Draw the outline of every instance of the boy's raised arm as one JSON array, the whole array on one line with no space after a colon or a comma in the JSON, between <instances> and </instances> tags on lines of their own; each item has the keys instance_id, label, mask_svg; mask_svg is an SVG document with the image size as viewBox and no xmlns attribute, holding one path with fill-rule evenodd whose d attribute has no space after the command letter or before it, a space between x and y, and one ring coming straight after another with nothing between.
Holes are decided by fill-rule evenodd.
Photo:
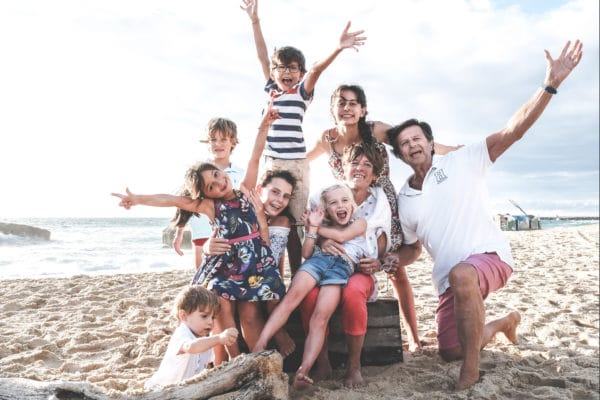
<instances>
[{"instance_id":1,"label":"boy's raised arm","mask_svg":"<svg viewBox=\"0 0 600 400\"><path fill-rule=\"evenodd\" d=\"M258 0L242 0L242 4L240 6L248 15L251 20L256 50L258 59L266 82L270 77L270 62L266 44L260 24L260 20L258 16Z\"/></svg>"},{"instance_id":2,"label":"boy's raised arm","mask_svg":"<svg viewBox=\"0 0 600 400\"><path fill-rule=\"evenodd\" d=\"M320 75L335 59L344 49L352 48L358 51L358 46L362 46L367 38L365 36L361 36L364 32L364 30L349 32L351 23L349 20L340 37L338 46L336 48L330 55L323 60L316 62L308 72L304 80L304 86L307 92L308 93L312 93Z\"/></svg>"}]
</instances>

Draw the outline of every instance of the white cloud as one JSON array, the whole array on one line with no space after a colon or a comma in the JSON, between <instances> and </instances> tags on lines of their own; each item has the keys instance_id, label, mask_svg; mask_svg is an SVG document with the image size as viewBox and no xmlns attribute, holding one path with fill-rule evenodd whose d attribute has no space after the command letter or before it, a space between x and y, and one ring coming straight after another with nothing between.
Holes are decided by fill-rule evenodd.
<instances>
[{"instance_id":1,"label":"white cloud","mask_svg":"<svg viewBox=\"0 0 600 400\"><path fill-rule=\"evenodd\" d=\"M263 101L262 80L255 56L249 21L236 2L160 1L48 1L21 1L0 4L0 51L4 56L0 69L0 143L2 152L3 188L0 216L124 215L107 193L131 185L134 190L150 192L175 190L186 167L202 155L203 148L197 141L207 120L216 115L225 115L237 121L243 145L250 146ZM367 90L370 117L395 124L413 116L431 121L437 138L444 143L470 143L502 127L517 108L531 95L544 77L544 47L556 56L567 39L583 39L585 57L529 134L497 165L491 179L524 179L523 167L537 174L541 167L561 166L547 179L568 176L577 183L569 194L569 202L587 204L599 195L593 176L576 173L598 165L598 1L576 0L538 10L523 10L520 3L475 0L423 1L288 1L260 0L261 21L269 48L291 43L303 50L309 64L329 54L347 20L352 20L352 29L365 29L369 41L359 52L344 51L319 80L315 99L306 116L305 129L309 143L331 123L328 106L330 92L341 82L359 83ZM127 215L171 215L171 210L138 209ZM514 192L515 197L525 198L538 187L534 184ZM246 164L246 151L233 153L238 164ZM395 161L394 168L403 170L394 179L399 182L408 172ZM541 188L545 197L563 197ZM591 187L593 192L581 192L576 188Z\"/></svg>"}]
</instances>

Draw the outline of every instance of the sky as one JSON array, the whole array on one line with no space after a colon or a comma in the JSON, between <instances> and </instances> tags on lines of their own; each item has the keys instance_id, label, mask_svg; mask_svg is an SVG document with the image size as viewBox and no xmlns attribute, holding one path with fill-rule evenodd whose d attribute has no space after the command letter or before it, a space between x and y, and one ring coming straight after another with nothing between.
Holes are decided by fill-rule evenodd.
<instances>
[{"instance_id":1,"label":"sky","mask_svg":"<svg viewBox=\"0 0 600 400\"><path fill-rule=\"evenodd\" d=\"M39 217L171 217L174 210L139 207L126 211L117 206L118 200L109 194L129 188L135 193L176 193L186 169L197 160L207 158L206 146L198 142L209 119L218 115L236 121L241 142L232 155L234 163L245 167L265 99L261 70L255 54L250 21L236 0L207 1L87 0L24 0L0 2L0 168L1 174L0 218ZM445 144L471 144L500 129L543 82L546 65L543 49L557 57L567 40L582 39L585 53L578 67L563 84L538 122L493 167L487 180L495 212L521 213L508 200L515 200L527 213L545 216L566 215L598 215L599 191L599 9L598 0L408 0L398 1L370 0L260 0L259 12L268 49L290 44L302 50L309 66L332 52L347 21L352 21L351 30L363 28L368 39L359 52L346 49L320 77L303 125L309 148L324 129L333 127L328 98L340 83L361 84L368 97L368 118L394 124L415 117L431 123L436 140ZM321 184L330 179L324 156L311 165L313 184ZM399 161L392 160L392 178L398 189L411 171Z\"/></svg>"}]
</instances>

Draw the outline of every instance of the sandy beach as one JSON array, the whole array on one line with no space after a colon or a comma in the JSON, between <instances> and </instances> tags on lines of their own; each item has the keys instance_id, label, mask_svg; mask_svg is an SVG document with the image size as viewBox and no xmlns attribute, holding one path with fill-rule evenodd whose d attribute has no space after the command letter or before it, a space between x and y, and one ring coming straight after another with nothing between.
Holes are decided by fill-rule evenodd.
<instances>
[{"instance_id":1,"label":"sandy beach","mask_svg":"<svg viewBox=\"0 0 600 400\"><path fill-rule=\"evenodd\" d=\"M491 295L486 302L488 319L517 309L522 315L518 345L512 345L503 337L497 337L481 354L481 370L485 372L480 382L468 390L457 393L453 390L460 363L445 363L437 356L434 314L436 301L430 279L431 259L425 255L407 269L414 289L421 337L427 344L422 352L404 354L405 362L381 367L364 367L363 374L369 383L363 389L349 390L342 386L343 370L335 370L334 379L318 383L306 392L289 394L292 399L449 399L599 399L599 225L535 231L505 232L512 245L517 268L505 289ZM174 296L189 280L192 274L190 270L161 273L93 277L77 276L70 279L2 280L0 296L0 377L17 377L43 381L59 380L86 381L114 395L140 392L144 382L157 368L176 322L168 316ZM379 284L383 294L391 295L391 286L382 273Z\"/></svg>"}]
</instances>

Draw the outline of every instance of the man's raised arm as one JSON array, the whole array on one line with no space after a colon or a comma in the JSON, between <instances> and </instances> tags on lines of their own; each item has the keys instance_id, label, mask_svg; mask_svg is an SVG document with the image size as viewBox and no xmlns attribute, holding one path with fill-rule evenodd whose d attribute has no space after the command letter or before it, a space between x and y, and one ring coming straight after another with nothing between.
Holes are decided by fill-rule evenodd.
<instances>
[{"instance_id":1,"label":"man's raised arm","mask_svg":"<svg viewBox=\"0 0 600 400\"><path fill-rule=\"evenodd\" d=\"M546 107L553 95L557 93L557 89L564 80L578 64L582 56L582 44L578 39L572 46L570 41L566 43L560 55L557 59L553 59L548 51L544 50L547 63L546 76L542 86L536 92L511 118L504 129L487 137L487 144L490 160L493 162L509 148L513 143L522 138L525 133L535 122L540 116Z\"/></svg>"}]
</instances>

